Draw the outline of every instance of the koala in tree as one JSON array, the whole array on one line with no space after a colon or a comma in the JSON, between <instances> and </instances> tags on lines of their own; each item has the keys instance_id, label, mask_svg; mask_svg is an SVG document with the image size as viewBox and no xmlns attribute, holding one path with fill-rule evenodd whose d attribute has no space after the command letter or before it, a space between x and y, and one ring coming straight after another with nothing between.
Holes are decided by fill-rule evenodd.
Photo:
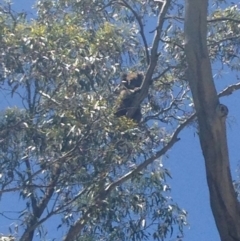
<instances>
[{"instance_id":1,"label":"koala in tree","mask_svg":"<svg viewBox=\"0 0 240 241\"><path fill-rule=\"evenodd\" d=\"M141 90L140 86L141 87L143 79L143 74L134 72L127 74L123 74L121 82L120 92L119 96L117 100L115 116L119 117L122 116L126 115L130 107L131 109L132 107L132 103L134 100L137 94ZM141 106L139 105L136 109L136 110L133 116L131 117L130 118L137 122L140 122L142 115L141 110Z\"/></svg>"}]
</instances>

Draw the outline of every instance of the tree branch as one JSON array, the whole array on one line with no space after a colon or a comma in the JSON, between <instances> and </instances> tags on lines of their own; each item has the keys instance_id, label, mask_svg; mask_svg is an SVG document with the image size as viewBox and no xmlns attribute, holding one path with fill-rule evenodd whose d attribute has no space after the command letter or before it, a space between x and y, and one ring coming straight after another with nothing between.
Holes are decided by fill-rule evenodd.
<instances>
[{"instance_id":1,"label":"tree branch","mask_svg":"<svg viewBox=\"0 0 240 241\"><path fill-rule=\"evenodd\" d=\"M140 34L142 38L145 50L145 52L147 60L147 64L151 63L150 62L150 58L149 54L147 41L144 33L144 27L142 22L141 19L137 13L130 5L127 1L123 0L121 1L124 3L119 2L119 4L124 6L130 10L132 12L136 19L139 25L140 29Z\"/></svg>"},{"instance_id":2,"label":"tree branch","mask_svg":"<svg viewBox=\"0 0 240 241\"><path fill-rule=\"evenodd\" d=\"M76 221L74 225L72 225L63 241L72 241L79 234L86 224L87 221L91 219L91 215L92 211L96 209L97 206L99 208L104 201L110 194L110 192L118 186L122 184L126 181L130 179L135 175L144 169L155 160L163 155L179 140L178 136L181 131L195 118L195 114L192 114L191 116L178 126L170 139L170 141L159 151L153 156L150 158L146 160L135 169L126 174L120 178L116 181L110 184L103 190L99 190L98 194L95 199L94 203L90 206L88 210L83 216L83 217Z\"/></svg>"},{"instance_id":3,"label":"tree branch","mask_svg":"<svg viewBox=\"0 0 240 241\"><path fill-rule=\"evenodd\" d=\"M164 18L171 3L171 0L165 0L162 6L158 16L157 26L156 28L152 46L150 59L150 63L146 72L146 74L141 87L141 91L134 100L131 107L128 112L127 115L129 117L133 116L136 110L136 107L140 106L141 103L147 95L148 91L151 81L154 70L157 64L159 55L158 54L158 49L162 30L165 18Z\"/></svg>"}]
</instances>

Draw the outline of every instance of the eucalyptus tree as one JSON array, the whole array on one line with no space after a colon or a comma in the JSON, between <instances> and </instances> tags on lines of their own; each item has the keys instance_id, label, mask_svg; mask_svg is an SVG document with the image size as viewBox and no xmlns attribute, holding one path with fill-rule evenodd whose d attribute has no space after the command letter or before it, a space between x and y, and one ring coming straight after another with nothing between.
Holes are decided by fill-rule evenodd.
<instances>
[{"instance_id":1,"label":"eucalyptus tree","mask_svg":"<svg viewBox=\"0 0 240 241\"><path fill-rule=\"evenodd\" d=\"M1 181L1 196L18 195L21 201L19 205L20 210L10 217L2 210L2 216L13 219L9 224L13 235L22 241L55 239L67 241L80 240L123 240L168 239L179 240L183 239L183 228L187 224L186 211L178 207L169 195L170 187L166 181L170 174L162 162L167 152L179 139L179 133L190 125L202 134L199 120L198 97L194 96L195 77L189 77L189 65L197 63L189 61L190 47L185 49L184 36L184 3L174 0L159 1L115 0L74 1L70 0L41 0L36 3L36 17L32 21L25 13L16 13L8 3L1 5L0 39L1 57L1 90L9 103L11 95L16 106L5 106L1 113L0 129ZM237 73L238 69L236 58L238 54L238 21L239 17L237 5L233 5L223 10L217 1L211 5L206 46L213 64L221 62ZM116 100L118 96L117 90L122 73L139 72L145 73L143 83L126 117L116 118L114 114ZM143 117L139 125L129 118L141 103ZM219 97L227 95L240 87L240 83L234 83L220 93ZM49 226L55 223L57 231L53 231ZM209 64L207 69L198 69L209 73ZM196 40L196 48L202 48ZM230 186L230 172L227 181ZM197 112L197 123L194 104Z\"/></svg>"}]
</instances>

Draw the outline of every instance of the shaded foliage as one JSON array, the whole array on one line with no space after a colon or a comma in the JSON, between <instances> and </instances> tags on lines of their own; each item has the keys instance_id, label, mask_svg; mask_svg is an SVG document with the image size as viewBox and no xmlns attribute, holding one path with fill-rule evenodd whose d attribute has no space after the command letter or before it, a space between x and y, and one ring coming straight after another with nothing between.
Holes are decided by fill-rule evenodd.
<instances>
[{"instance_id":1,"label":"shaded foliage","mask_svg":"<svg viewBox=\"0 0 240 241\"><path fill-rule=\"evenodd\" d=\"M192 101L185 75L186 66L184 50L182 22L183 6L177 1L169 1L165 12L160 10L165 7L154 1L109 1L99 0L93 1L46 0L38 1L36 7L37 15L34 20L25 19L25 15L16 13L7 5L1 5L0 38L0 71L1 91L12 96L18 106L1 111L0 128L0 176L1 196L13 191L19 195L24 208L14 216L14 224L18 230L14 235L22 241L53 239L58 235L58 239L69 240L166 240L172 235L172 239L177 240L182 236L183 228L186 224L186 212L173 202L169 193L170 189L166 178L171 176L162 163L163 155L177 141L179 132L194 120ZM146 76L154 65L149 81L150 85L148 94L142 103L143 120L139 125L126 117L114 118L114 108L117 98L115 91L122 73L132 71L142 71ZM209 23L209 50L213 62L220 60L231 68L237 70L234 54L238 56L238 40L229 41L232 32L236 32L237 6L224 12L214 8ZM234 18L226 21L232 29L227 36L221 19L217 21L219 14ZM52 234L48 227L48 221L56 220L56 229L62 230L63 234ZM153 20L163 17L162 27L153 25ZM157 63L150 62L152 55L158 56ZM156 52L152 52L152 41L157 44ZM158 39L154 33L159 28L161 34ZM232 56L227 55L229 49L234 49ZM4 210L1 214L5 216Z\"/></svg>"}]
</instances>

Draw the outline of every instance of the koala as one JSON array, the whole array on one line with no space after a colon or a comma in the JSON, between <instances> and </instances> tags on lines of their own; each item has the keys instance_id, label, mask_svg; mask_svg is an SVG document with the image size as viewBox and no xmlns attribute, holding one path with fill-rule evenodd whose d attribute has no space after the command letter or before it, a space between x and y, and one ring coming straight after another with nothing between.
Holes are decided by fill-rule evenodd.
<instances>
[{"instance_id":1,"label":"koala","mask_svg":"<svg viewBox=\"0 0 240 241\"><path fill-rule=\"evenodd\" d=\"M121 82L120 91L120 93L117 100L115 116L117 117L126 116L129 109L132 108L132 104L134 100L137 95L141 90L141 87L143 79L143 75L144 74L132 72L134 73L127 74L123 74ZM134 114L131 118L133 120L137 122L140 122L142 117L141 108L140 104L136 110Z\"/></svg>"}]
</instances>

